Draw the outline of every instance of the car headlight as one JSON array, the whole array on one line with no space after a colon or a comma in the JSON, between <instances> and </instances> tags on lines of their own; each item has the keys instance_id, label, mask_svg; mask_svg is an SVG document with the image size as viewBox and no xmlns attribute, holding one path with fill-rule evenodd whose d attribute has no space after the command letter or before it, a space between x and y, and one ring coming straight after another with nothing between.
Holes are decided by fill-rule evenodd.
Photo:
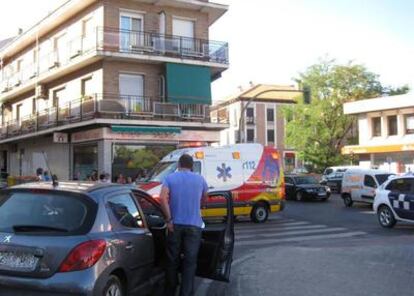
<instances>
[{"instance_id":1,"label":"car headlight","mask_svg":"<svg viewBox=\"0 0 414 296\"><path fill-rule=\"evenodd\" d=\"M326 192L329 192L330 194L331 190L330 187L326 186L325 187Z\"/></svg>"}]
</instances>

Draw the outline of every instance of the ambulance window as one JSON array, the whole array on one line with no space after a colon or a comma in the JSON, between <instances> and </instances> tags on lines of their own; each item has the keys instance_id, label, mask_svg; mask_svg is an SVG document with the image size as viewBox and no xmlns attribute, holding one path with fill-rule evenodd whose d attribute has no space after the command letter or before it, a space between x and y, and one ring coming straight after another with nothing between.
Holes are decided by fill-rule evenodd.
<instances>
[{"instance_id":1,"label":"ambulance window","mask_svg":"<svg viewBox=\"0 0 414 296\"><path fill-rule=\"evenodd\" d=\"M201 163L200 161L196 161L195 163L194 161L193 168L193 172L199 174L201 174Z\"/></svg>"},{"instance_id":2,"label":"ambulance window","mask_svg":"<svg viewBox=\"0 0 414 296\"><path fill-rule=\"evenodd\" d=\"M377 186L377 185L373 177L369 175L365 175L364 180L364 186L370 187L372 188L376 188Z\"/></svg>"}]
</instances>

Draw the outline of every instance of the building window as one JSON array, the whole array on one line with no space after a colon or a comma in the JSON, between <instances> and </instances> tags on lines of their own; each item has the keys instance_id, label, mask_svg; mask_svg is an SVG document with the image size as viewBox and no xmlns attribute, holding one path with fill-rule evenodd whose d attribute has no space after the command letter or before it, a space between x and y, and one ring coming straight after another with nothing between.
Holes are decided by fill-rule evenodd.
<instances>
[{"instance_id":1,"label":"building window","mask_svg":"<svg viewBox=\"0 0 414 296\"><path fill-rule=\"evenodd\" d=\"M410 114L405 116L405 133L408 134L414 134L414 114Z\"/></svg>"},{"instance_id":2,"label":"building window","mask_svg":"<svg viewBox=\"0 0 414 296\"><path fill-rule=\"evenodd\" d=\"M149 111L143 109L148 105L144 105L144 75L120 74L119 79L119 86L120 94L121 98L127 101L129 109L128 112L137 113L145 111Z\"/></svg>"},{"instance_id":3,"label":"building window","mask_svg":"<svg viewBox=\"0 0 414 296\"><path fill-rule=\"evenodd\" d=\"M254 124L255 120L254 119L254 108L247 108L246 111L246 123L249 124Z\"/></svg>"},{"instance_id":4,"label":"building window","mask_svg":"<svg viewBox=\"0 0 414 296\"><path fill-rule=\"evenodd\" d=\"M372 125L372 136L375 137L380 137L381 135L381 117L375 117L371 119Z\"/></svg>"},{"instance_id":5,"label":"building window","mask_svg":"<svg viewBox=\"0 0 414 296\"><path fill-rule=\"evenodd\" d=\"M247 129L247 142L250 143L254 142L255 140L255 133L254 129Z\"/></svg>"},{"instance_id":6,"label":"building window","mask_svg":"<svg viewBox=\"0 0 414 296\"><path fill-rule=\"evenodd\" d=\"M274 109L272 108L268 108L267 111L267 121L270 122L274 122Z\"/></svg>"},{"instance_id":7,"label":"building window","mask_svg":"<svg viewBox=\"0 0 414 296\"><path fill-rule=\"evenodd\" d=\"M268 131L267 129L267 140L270 146L271 142L273 145L275 142L275 131L273 129L269 129Z\"/></svg>"},{"instance_id":8,"label":"building window","mask_svg":"<svg viewBox=\"0 0 414 296\"><path fill-rule=\"evenodd\" d=\"M53 93L53 98L52 107L57 108L64 103L64 96L65 88L60 88L62 89L54 90Z\"/></svg>"},{"instance_id":9,"label":"building window","mask_svg":"<svg viewBox=\"0 0 414 296\"><path fill-rule=\"evenodd\" d=\"M395 115L391 116L389 116L387 117L388 125L388 135L391 136L399 134L398 133L398 131L397 116Z\"/></svg>"},{"instance_id":10,"label":"building window","mask_svg":"<svg viewBox=\"0 0 414 296\"><path fill-rule=\"evenodd\" d=\"M93 94L92 77L87 77L89 78L82 79L81 84L81 93L82 97L89 96L91 96Z\"/></svg>"},{"instance_id":11,"label":"building window","mask_svg":"<svg viewBox=\"0 0 414 296\"><path fill-rule=\"evenodd\" d=\"M120 25L121 33L120 31L121 50L128 51L138 47L142 47L144 41L143 29L144 18L143 15L137 14L133 14L123 13L120 18Z\"/></svg>"},{"instance_id":12,"label":"building window","mask_svg":"<svg viewBox=\"0 0 414 296\"><path fill-rule=\"evenodd\" d=\"M190 20L186 20L177 18L173 18L173 35L182 37L184 38L180 38L180 42L179 42L178 46L181 46L181 50L185 53L187 52L190 53L194 51L195 49L195 43L194 39L195 35L195 22Z\"/></svg>"},{"instance_id":13,"label":"building window","mask_svg":"<svg viewBox=\"0 0 414 296\"><path fill-rule=\"evenodd\" d=\"M16 107L16 121L20 123L21 115L22 104L18 104Z\"/></svg>"}]
</instances>

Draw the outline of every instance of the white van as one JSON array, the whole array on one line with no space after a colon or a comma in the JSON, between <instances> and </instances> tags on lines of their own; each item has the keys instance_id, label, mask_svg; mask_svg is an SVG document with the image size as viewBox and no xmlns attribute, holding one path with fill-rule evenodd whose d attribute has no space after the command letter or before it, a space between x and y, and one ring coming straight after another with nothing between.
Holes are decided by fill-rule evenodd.
<instances>
[{"instance_id":1,"label":"white van","mask_svg":"<svg viewBox=\"0 0 414 296\"><path fill-rule=\"evenodd\" d=\"M352 169L347 169L343 176L341 193L345 206L350 207L353 205L353 202L359 202L371 204L373 203L375 196L375 190L382 184L391 176L395 175L385 171L370 169L354 168Z\"/></svg>"},{"instance_id":2,"label":"white van","mask_svg":"<svg viewBox=\"0 0 414 296\"><path fill-rule=\"evenodd\" d=\"M344 173L346 170L351 169L356 169L360 167L358 166L334 166L330 167L327 167L324 171L322 177L324 177L332 174L337 172L340 173Z\"/></svg>"}]
</instances>

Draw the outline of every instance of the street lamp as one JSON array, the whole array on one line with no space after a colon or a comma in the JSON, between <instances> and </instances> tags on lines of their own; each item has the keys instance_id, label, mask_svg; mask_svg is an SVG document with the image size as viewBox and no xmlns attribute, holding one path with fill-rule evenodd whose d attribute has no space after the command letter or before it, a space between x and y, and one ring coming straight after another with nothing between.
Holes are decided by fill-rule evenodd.
<instances>
[{"instance_id":1,"label":"street lamp","mask_svg":"<svg viewBox=\"0 0 414 296\"><path fill-rule=\"evenodd\" d=\"M239 122L239 143L243 143L244 141L245 122L245 113L252 101L259 97L259 96L269 92L274 92L278 90L267 90L265 91L259 92L259 93L250 98L244 106L242 106Z\"/></svg>"},{"instance_id":2,"label":"street lamp","mask_svg":"<svg viewBox=\"0 0 414 296\"><path fill-rule=\"evenodd\" d=\"M258 93L249 99L245 105L243 106L242 107L241 113L239 121L239 143L243 143L245 139L244 135L245 127L245 113L247 109L253 100L257 99L260 96L267 93L274 92L288 92L291 90L277 90L274 89L270 90L266 90Z\"/></svg>"}]
</instances>

